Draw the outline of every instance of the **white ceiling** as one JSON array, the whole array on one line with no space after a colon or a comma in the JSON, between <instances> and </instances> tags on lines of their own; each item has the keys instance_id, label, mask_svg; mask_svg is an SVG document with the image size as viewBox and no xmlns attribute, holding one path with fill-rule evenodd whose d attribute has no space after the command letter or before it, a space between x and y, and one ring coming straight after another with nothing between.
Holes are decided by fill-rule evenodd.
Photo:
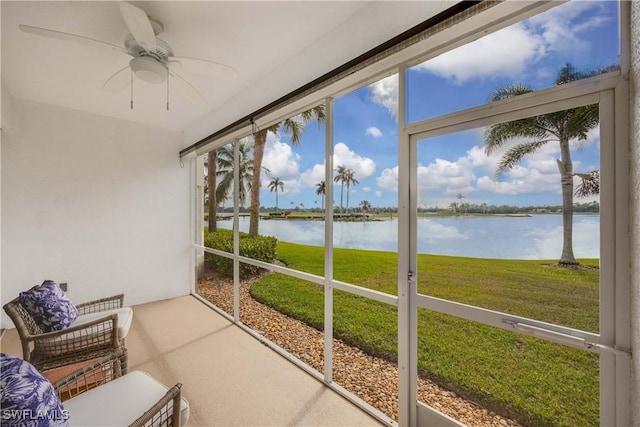
<instances>
[{"instance_id":1,"label":"white ceiling","mask_svg":"<svg viewBox=\"0 0 640 427\"><path fill-rule=\"evenodd\" d=\"M196 108L176 93L170 92L170 111L166 111L166 86L134 82L134 110L130 109L130 89L112 95L99 89L108 77L128 64L129 56L112 50L24 33L17 28L20 23L84 36L121 46L128 33L115 2L1 1L2 73L5 88L14 97L133 121L160 127L184 131L186 146L303 85L451 6L454 0L440 1L287 1L281 2L259 1L163 1L131 2L164 24L164 32L159 37L170 44L176 56L197 57L229 65L238 71L234 80L207 78L181 70L180 74L202 93L209 105Z\"/></svg>"}]
</instances>

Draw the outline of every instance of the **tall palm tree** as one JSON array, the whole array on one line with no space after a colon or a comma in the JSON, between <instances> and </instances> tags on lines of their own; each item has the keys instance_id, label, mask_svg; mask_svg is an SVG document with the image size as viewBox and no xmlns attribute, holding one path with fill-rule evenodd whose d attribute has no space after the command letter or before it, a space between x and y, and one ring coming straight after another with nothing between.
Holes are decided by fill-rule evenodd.
<instances>
[{"instance_id":1,"label":"tall palm tree","mask_svg":"<svg viewBox=\"0 0 640 427\"><path fill-rule=\"evenodd\" d=\"M275 191L276 199L276 212L278 212L278 189L283 190L284 184L285 183L278 178L276 177L272 179L268 185L268 187L272 193L273 192Z\"/></svg>"},{"instance_id":2,"label":"tall palm tree","mask_svg":"<svg viewBox=\"0 0 640 427\"><path fill-rule=\"evenodd\" d=\"M574 174L569 142L577 140L586 140L588 132L599 125L599 110L597 104L590 105L494 125L486 128L484 138L484 150L489 155L516 138L529 137L529 141L516 144L507 149L497 166L496 175L498 176L507 169L512 168L528 155L550 142L558 142L560 149L560 157L557 161L561 181L563 214L563 248L558 264L565 265L575 265L579 264L574 255L572 241L573 216L574 176L580 177L583 181L581 188L586 186L577 195L597 194L600 186L595 182L600 178L596 170L585 174ZM560 69L556 81L556 86L610 71L612 67L600 70L592 70L585 72L576 71L569 63ZM503 100L534 91L520 84L499 89L494 92L491 101Z\"/></svg>"},{"instance_id":3,"label":"tall palm tree","mask_svg":"<svg viewBox=\"0 0 640 427\"><path fill-rule=\"evenodd\" d=\"M337 167L336 171L336 175L334 178L334 182L338 183L339 181L341 184L341 193L340 204L341 212L344 213L343 202L343 195L344 185L346 181L347 168L343 165L341 165Z\"/></svg>"},{"instance_id":4,"label":"tall palm tree","mask_svg":"<svg viewBox=\"0 0 640 427\"><path fill-rule=\"evenodd\" d=\"M316 189L315 194L317 195L321 195L322 205L321 205L323 212L324 210L324 202L326 186L324 181L323 179L320 183L316 184Z\"/></svg>"},{"instance_id":5,"label":"tall palm tree","mask_svg":"<svg viewBox=\"0 0 640 427\"><path fill-rule=\"evenodd\" d=\"M351 169L347 169L345 173L345 182L347 189L347 190L346 208L348 212L349 202L350 185L356 185L360 182L355 178L355 173L356 172Z\"/></svg>"},{"instance_id":6,"label":"tall palm tree","mask_svg":"<svg viewBox=\"0 0 640 427\"><path fill-rule=\"evenodd\" d=\"M218 150L217 160L218 176L220 180L216 190L216 199L217 203L229 197L227 196L233 192L233 170L234 150L232 144L228 144ZM239 193L238 195L241 207L245 207L247 192L251 191L254 172L254 167L253 160L250 156L251 145L244 141L238 141L239 158Z\"/></svg>"},{"instance_id":7,"label":"tall palm tree","mask_svg":"<svg viewBox=\"0 0 640 427\"><path fill-rule=\"evenodd\" d=\"M209 201L208 206L208 228L209 232L213 232L217 231L217 210L218 204L215 196L216 180L216 173L217 151L218 150L214 149L207 154L207 181L208 197Z\"/></svg>"},{"instance_id":8,"label":"tall palm tree","mask_svg":"<svg viewBox=\"0 0 640 427\"><path fill-rule=\"evenodd\" d=\"M363 222L366 217L367 212L371 209L371 205L369 201L365 200L362 200L360 203L360 207L362 211L363 215Z\"/></svg>"},{"instance_id":9,"label":"tall palm tree","mask_svg":"<svg viewBox=\"0 0 640 427\"><path fill-rule=\"evenodd\" d=\"M253 170L262 170L262 164L267 135L269 131L277 135L279 131L291 134L291 144L296 145L300 142L300 138L305 126L310 122L315 119L321 124L325 121L325 105L321 104L303 112L297 116L290 118L264 129L259 130L253 134ZM260 203L261 173L257 173L253 175L251 190L250 221L249 230L249 234L253 236L258 234Z\"/></svg>"},{"instance_id":10,"label":"tall palm tree","mask_svg":"<svg viewBox=\"0 0 640 427\"><path fill-rule=\"evenodd\" d=\"M463 210L464 206L462 202L462 199L466 197L462 193L458 193L456 196L456 199L457 197L459 201L457 205L459 209L460 213L464 215L464 214Z\"/></svg>"}]
</instances>

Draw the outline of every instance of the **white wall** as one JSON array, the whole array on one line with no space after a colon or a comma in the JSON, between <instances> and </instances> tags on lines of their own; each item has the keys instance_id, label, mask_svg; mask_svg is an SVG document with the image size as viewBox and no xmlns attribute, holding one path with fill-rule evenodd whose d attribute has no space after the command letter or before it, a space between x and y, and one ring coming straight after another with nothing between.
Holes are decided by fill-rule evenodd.
<instances>
[{"instance_id":1,"label":"white wall","mask_svg":"<svg viewBox=\"0 0 640 427\"><path fill-rule=\"evenodd\" d=\"M11 122L3 131L1 160L2 254L1 264L2 304L15 297L19 292L47 279L69 283L68 296L76 303L118 293L125 293L125 303L132 305L190 293L189 169L180 167L178 153L183 145L182 134L124 121L21 100L13 100ZM9 323L3 312L3 326Z\"/></svg>"},{"instance_id":2,"label":"white wall","mask_svg":"<svg viewBox=\"0 0 640 427\"><path fill-rule=\"evenodd\" d=\"M633 410L633 425L640 426L640 3L631 1L632 13L631 61L631 112L630 153L630 204L631 208L630 217L630 235L632 310L632 331L633 375L631 401L631 406Z\"/></svg>"}]
</instances>

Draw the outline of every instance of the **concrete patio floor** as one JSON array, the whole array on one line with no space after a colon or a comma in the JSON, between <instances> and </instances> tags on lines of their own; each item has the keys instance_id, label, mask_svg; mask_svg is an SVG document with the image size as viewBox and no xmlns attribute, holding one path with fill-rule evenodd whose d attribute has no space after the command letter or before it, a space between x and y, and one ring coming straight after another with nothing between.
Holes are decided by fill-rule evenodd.
<instances>
[{"instance_id":1,"label":"concrete patio floor","mask_svg":"<svg viewBox=\"0 0 640 427\"><path fill-rule=\"evenodd\" d=\"M134 306L134 321L126 341L129 352L129 369L146 371L168 386L182 381L184 395L192 405L188 426L380 426L379 422L354 405L212 310L191 295L178 298ZM2 352L18 356L22 355L17 332L13 329L7 331L0 342Z\"/></svg>"}]
</instances>

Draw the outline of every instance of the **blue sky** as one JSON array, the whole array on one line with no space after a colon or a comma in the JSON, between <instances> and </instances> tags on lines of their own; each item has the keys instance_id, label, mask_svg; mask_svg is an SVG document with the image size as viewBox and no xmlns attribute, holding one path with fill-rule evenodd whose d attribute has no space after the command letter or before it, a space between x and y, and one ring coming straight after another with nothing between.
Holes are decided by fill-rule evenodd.
<instances>
[{"instance_id":1,"label":"blue sky","mask_svg":"<svg viewBox=\"0 0 640 427\"><path fill-rule=\"evenodd\" d=\"M487 103L494 89L517 83L536 89L551 87L561 66L569 62L581 71L619 63L617 2L572 1L523 22L516 24L416 66L407 72L407 120L413 122ZM420 205L446 207L456 200L456 194L464 194L464 202L475 203L525 205L561 205L559 177L555 159L560 156L557 143L550 143L496 180L494 172L500 153L488 157L482 148L482 128L420 142L418 146ZM397 206L397 76L391 76L335 100L334 166L343 165L354 170L358 184L351 188L349 206L357 206L363 199L378 207ZM266 188L272 176L284 180L284 189L279 195L279 208L291 208L303 204L305 208L320 207L322 199L315 195L315 185L324 179L324 129L311 122L305 130L300 144L294 147L289 144L289 135L268 135L263 164L271 173L263 178L261 206L275 206L275 195ZM599 169L599 131L594 129L587 140L573 145L574 172ZM340 206L340 185L334 187L334 204ZM575 199L579 202L587 202L595 199Z\"/></svg>"}]
</instances>

